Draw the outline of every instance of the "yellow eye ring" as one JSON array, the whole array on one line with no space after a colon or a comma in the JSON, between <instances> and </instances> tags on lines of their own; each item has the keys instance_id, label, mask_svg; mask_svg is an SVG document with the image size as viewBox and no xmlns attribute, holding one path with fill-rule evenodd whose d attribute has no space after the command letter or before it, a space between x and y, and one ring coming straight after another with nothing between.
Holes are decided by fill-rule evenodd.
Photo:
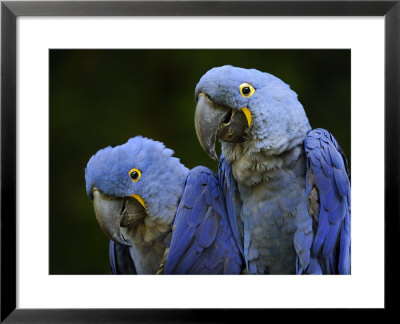
<instances>
[{"instance_id":1,"label":"yellow eye ring","mask_svg":"<svg viewBox=\"0 0 400 324\"><path fill-rule=\"evenodd\" d=\"M141 177L141 171L138 169L134 168L129 171L129 175L132 181L133 182L137 182Z\"/></svg>"},{"instance_id":2,"label":"yellow eye ring","mask_svg":"<svg viewBox=\"0 0 400 324\"><path fill-rule=\"evenodd\" d=\"M239 86L240 94L244 97L249 97L253 95L255 91L255 89L251 84L247 83L243 83Z\"/></svg>"}]
</instances>

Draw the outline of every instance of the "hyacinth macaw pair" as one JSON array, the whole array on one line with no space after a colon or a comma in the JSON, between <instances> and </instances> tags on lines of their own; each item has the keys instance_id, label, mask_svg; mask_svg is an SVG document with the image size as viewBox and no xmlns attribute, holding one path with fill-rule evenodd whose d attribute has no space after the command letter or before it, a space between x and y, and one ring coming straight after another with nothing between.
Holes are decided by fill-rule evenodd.
<instances>
[{"instance_id":1,"label":"hyacinth macaw pair","mask_svg":"<svg viewBox=\"0 0 400 324\"><path fill-rule=\"evenodd\" d=\"M201 146L211 158L218 160L214 149L217 137L221 142L222 155L219 162L218 177L205 167L197 167L189 171L161 143L138 137L121 146L102 150L92 157L86 169L87 192L93 199L97 218L104 232L113 240L110 244L110 260L113 273L238 273L242 272L258 274L350 274L350 184L346 158L333 136L324 129L311 130L306 114L295 93L286 83L268 73L228 66L211 69L201 78L196 87L195 129ZM129 249L122 244L130 244Z\"/></svg>"}]
</instances>

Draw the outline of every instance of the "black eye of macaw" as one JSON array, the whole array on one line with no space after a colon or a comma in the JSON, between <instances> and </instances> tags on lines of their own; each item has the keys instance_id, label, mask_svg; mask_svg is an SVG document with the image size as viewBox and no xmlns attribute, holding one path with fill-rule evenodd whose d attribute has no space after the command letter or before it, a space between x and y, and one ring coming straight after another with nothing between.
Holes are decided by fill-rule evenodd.
<instances>
[{"instance_id":1,"label":"black eye of macaw","mask_svg":"<svg viewBox=\"0 0 400 324\"><path fill-rule=\"evenodd\" d=\"M135 182L139 180L141 176L141 171L135 168L134 168L129 171L129 174L132 180L132 182Z\"/></svg>"},{"instance_id":2,"label":"black eye of macaw","mask_svg":"<svg viewBox=\"0 0 400 324\"><path fill-rule=\"evenodd\" d=\"M250 92L250 88L249 87L245 87L242 89L242 93L245 95L248 95Z\"/></svg>"}]
</instances>

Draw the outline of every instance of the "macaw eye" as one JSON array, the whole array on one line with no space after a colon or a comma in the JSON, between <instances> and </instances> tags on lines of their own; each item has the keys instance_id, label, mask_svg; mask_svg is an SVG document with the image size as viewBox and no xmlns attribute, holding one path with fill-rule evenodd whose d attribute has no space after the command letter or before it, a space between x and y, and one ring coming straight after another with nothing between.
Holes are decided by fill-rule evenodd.
<instances>
[{"instance_id":1,"label":"macaw eye","mask_svg":"<svg viewBox=\"0 0 400 324\"><path fill-rule=\"evenodd\" d=\"M249 97L253 95L255 91L254 87L251 84L247 83L242 83L239 87L240 92L243 97Z\"/></svg>"},{"instance_id":2,"label":"macaw eye","mask_svg":"<svg viewBox=\"0 0 400 324\"><path fill-rule=\"evenodd\" d=\"M132 182L136 182L140 179L141 175L141 171L135 168L134 168L129 171L129 174L131 178Z\"/></svg>"}]
</instances>

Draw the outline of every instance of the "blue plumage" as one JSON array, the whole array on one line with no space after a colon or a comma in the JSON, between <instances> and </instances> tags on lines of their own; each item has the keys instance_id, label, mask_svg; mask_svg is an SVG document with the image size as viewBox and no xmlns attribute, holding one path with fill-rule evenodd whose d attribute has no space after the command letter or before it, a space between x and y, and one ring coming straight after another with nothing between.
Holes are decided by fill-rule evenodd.
<instances>
[{"instance_id":1,"label":"blue plumage","mask_svg":"<svg viewBox=\"0 0 400 324\"><path fill-rule=\"evenodd\" d=\"M137 274L135 266L131 257L130 256L129 247L124 245L119 244L111 240L110 241L109 246L109 250L110 266L111 274Z\"/></svg>"},{"instance_id":2,"label":"blue plumage","mask_svg":"<svg viewBox=\"0 0 400 324\"><path fill-rule=\"evenodd\" d=\"M325 130L321 129L317 129L310 132L305 139L305 151L309 162L316 156L315 163L307 163L307 171L310 187L314 187L319 191L320 209L316 234L312 248L313 257L317 259L322 259L325 263L330 265L324 272L330 274L337 273L350 274L350 230L349 226L350 222L350 183L346 169L346 161L341 153L341 149L331 134ZM325 163L330 172L319 172L319 176L313 176L314 170L318 169L318 160L321 166ZM312 143L311 148L308 144L310 140ZM331 261L331 256L336 257ZM339 267L339 265L346 265Z\"/></svg>"},{"instance_id":3,"label":"blue plumage","mask_svg":"<svg viewBox=\"0 0 400 324\"><path fill-rule=\"evenodd\" d=\"M241 241L241 237L243 237L243 224L240 219L238 211L240 211L241 207L241 202L238 189L237 184L233 177L231 166L230 164L226 162L225 158L221 155L218 172L218 177L221 183L222 190L225 194L226 203L229 222L232 229L235 240L243 256L244 254L243 249L243 245Z\"/></svg>"},{"instance_id":4,"label":"blue plumage","mask_svg":"<svg viewBox=\"0 0 400 324\"><path fill-rule=\"evenodd\" d=\"M350 181L346 158L333 136L325 130L319 129L311 130L306 114L294 91L284 82L270 74L231 66L222 66L210 70L199 81L195 90L197 102L195 118L196 131L201 145L210 156L215 158L215 136L221 140L222 153L220 161L218 177L225 195L228 217L234 236L244 258L249 273L283 274L297 273L302 274L350 274Z\"/></svg>"},{"instance_id":5,"label":"blue plumage","mask_svg":"<svg viewBox=\"0 0 400 324\"><path fill-rule=\"evenodd\" d=\"M237 245L233 238L224 201L224 196L217 179L211 171L204 167L195 167L189 174L186 181L186 187L190 189L184 192L177 211L177 216L174 223L175 229L165 267L165 273L174 273L181 274L189 272L208 274L218 273L237 274L241 272L241 256Z\"/></svg>"},{"instance_id":6,"label":"blue plumage","mask_svg":"<svg viewBox=\"0 0 400 324\"><path fill-rule=\"evenodd\" d=\"M138 136L121 145L100 150L89 161L85 173L87 194L93 199L97 219L104 232L114 241L110 241L110 264L112 274L152 274L156 273L175 274L236 274L241 272L241 255L228 223L224 197L216 176L207 168L199 166L190 171L180 163L179 159L173 157L173 151L166 148L162 143Z\"/></svg>"}]
</instances>

